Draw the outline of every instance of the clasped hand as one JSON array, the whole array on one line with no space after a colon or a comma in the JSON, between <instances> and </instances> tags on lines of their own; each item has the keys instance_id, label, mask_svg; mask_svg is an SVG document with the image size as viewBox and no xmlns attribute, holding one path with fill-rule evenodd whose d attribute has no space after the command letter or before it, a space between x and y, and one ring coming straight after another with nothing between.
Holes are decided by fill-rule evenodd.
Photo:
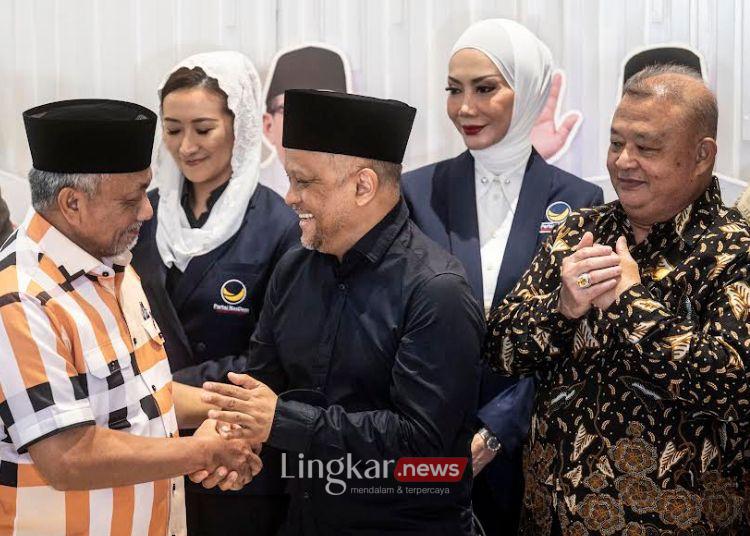
<instances>
[{"instance_id":1,"label":"clasped hand","mask_svg":"<svg viewBox=\"0 0 750 536\"><path fill-rule=\"evenodd\" d=\"M239 490L256 476L262 468L262 462L259 456L260 446L246 439L231 439L220 433L221 425L216 420L208 418L196 431L194 436L205 442L206 462L204 469L189 475L192 481L200 483L207 488L218 487L223 490Z\"/></svg>"},{"instance_id":2,"label":"clasped hand","mask_svg":"<svg viewBox=\"0 0 750 536\"><path fill-rule=\"evenodd\" d=\"M630 255L626 238L622 235L617 241L615 251L609 246L594 243L592 232L586 232L575 248L575 252L563 259L561 270L561 285L558 309L566 318L575 319L583 317L593 306L605 311L624 291L641 282L638 264Z\"/></svg>"},{"instance_id":3,"label":"clasped hand","mask_svg":"<svg viewBox=\"0 0 750 536\"><path fill-rule=\"evenodd\" d=\"M276 394L264 384L245 374L229 373L228 378L234 385L211 382L204 383L201 398L203 402L218 407L208 412L209 419L214 423L214 431L227 441L241 441L253 446L254 453L259 453L261 444L269 437L277 400ZM227 481L231 473L226 467L219 467L212 472L202 471L189 475L192 481L201 483L205 487L212 487L217 485L222 489L238 489L235 484L230 486ZM242 482L240 475L235 475L236 482ZM243 485L250 480L244 480Z\"/></svg>"}]
</instances>

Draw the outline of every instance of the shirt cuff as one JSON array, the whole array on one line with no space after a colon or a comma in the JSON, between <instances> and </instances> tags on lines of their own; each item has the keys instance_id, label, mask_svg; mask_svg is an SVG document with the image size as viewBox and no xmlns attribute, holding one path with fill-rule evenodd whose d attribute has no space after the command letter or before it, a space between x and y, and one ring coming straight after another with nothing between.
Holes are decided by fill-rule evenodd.
<instances>
[{"instance_id":1,"label":"shirt cuff","mask_svg":"<svg viewBox=\"0 0 750 536\"><path fill-rule=\"evenodd\" d=\"M43 419L38 413L16 422L8 428L8 433L19 454L25 454L29 446L37 442L79 425L96 424L91 408L87 405L65 411L48 411Z\"/></svg>"},{"instance_id":2,"label":"shirt cuff","mask_svg":"<svg viewBox=\"0 0 750 536\"><path fill-rule=\"evenodd\" d=\"M560 297L560 290L559 288L554 291L546 298L539 301L536 312L531 315L531 319L537 320L533 323L539 325L551 330L552 339L559 343L572 335L578 324L578 319L570 319L564 316L558 309ZM555 345L560 347L560 344Z\"/></svg>"},{"instance_id":3,"label":"shirt cuff","mask_svg":"<svg viewBox=\"0 0 750 536\"><path fill-rule=\"evenodd\" d=\"M637 345L658 331L661 321L669 314L666 306L655 299L644 285L639 283L631 287L620 295L607 310L597 315L597 321L602 322L605 329L614 337L623 344Z\"/></svg>"},{"instance_id":4,"label":"shirt cuff","mask_svg":"<svg viewBox=\"0 0 750 536\"><path fill-rule=\"evenodd\" d=\"M535 385L534 378L522 378L515 384L501 392L491 401L479 410L478 419L496 438L502 445L504 453L511 455L517 451L523 443L528 435L535 396Z\"/></svg>"},{"instance_id":5,"label":"shirt cuff","mask_svg":"<svg viewBox=\"0 0 750 536\"><path fill-rule=\"evenodd\" d=\"M270 434L267 443L271 446L283 450L295 452L307 452L311 442L315 423L318 419L319 409L307 404L292 400L284 400L284 393L278 397Z\"/></svg>"}]
</instances>

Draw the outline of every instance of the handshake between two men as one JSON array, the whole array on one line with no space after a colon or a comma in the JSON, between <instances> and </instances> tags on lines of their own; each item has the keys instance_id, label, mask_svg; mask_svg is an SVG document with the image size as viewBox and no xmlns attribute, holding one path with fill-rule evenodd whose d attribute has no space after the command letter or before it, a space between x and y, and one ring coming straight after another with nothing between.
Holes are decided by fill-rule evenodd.
<instances>
[{"instance_id":1,"label":"handshake between two men","mask_svg":"<svg viewBox=\"0 0 750 536\"><path fill-rule=\"evenodd\" d=\"M228 378L234 385L211 382L206 382L203 386L201 401L219 409L211 409L205 422L198 431L202 434L217 434L229 442L240 441L251 447L255 456L250 463L246 463L239 469L219 465L212 470L206 469L190 474L191 480L208 488L217 486L224 490L237 490L247 484L260 470L258 455L262 444L269 438L278 396L266 385L245 374L229 373ZM614 251L610 246L595 243L592 232L586 232L574 249L572 254L563 259L561 269L561 283L558 311L568 319L577 319L587 314L592 306L605 311L624 291L641 282L638 265L629 252L626 238L622 236L617 240Z\"/></svg>"},{"instance_id":2,"label":"handshake between two men","mask_svg":"<svg viewBox=\"0 0 750 536\"><path fill-rule=\"evenodd\" d=\"M270 433L276 406L277 396L269 387L245 374L238 374L230 372L227 377L234 385L211 382L204 383L201 401L217 408L209 410L208 417L195 434L202 436L218 436L225 440L228 451L224 463L218 463L189 475L190 479L206 488L218 487L223 490L239 490L261 471L262 464L258 456L264 443L268 438ZM238 449L235 456L232 451Z\"/></svg>"}]
</instances>

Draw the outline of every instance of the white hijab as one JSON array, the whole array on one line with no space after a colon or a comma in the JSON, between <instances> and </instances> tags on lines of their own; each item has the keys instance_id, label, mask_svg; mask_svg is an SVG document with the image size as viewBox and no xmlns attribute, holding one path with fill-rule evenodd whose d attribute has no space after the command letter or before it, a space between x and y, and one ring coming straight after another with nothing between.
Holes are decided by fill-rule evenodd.
<instances>
[{"instance_id":1,"label":"white hijab","mask_svg":"<svg viewBox=\"0 0 750 536\"><path fill-rule=\"evenodd\" d=\"M260 82L256 69L249 59L239 52L222 51L198 54L188 57L173 68L159 87L159 97L169 75L181 67L193 68L200 67L208 76L216 79L220 87L227 95L228 108L234 113L234 145L231 158L232 175L228 185L214 205L206 222L201 228L191 228L181 204L181 195L184 179L176 163L161 139L153 169L154 182L159 189L159 199L156 239L159 254L167 267L175 265L180 271L184 271L192 257L199 256L211 251L233 236L242 224L249 201L259 182L261 149L261 131Z\"/></svg>"},{"instance_id":2,"label":"white hijab","mask_svg":"<svg viewBox=\"0 0 750 536\"><path fill-rule=\"evenodd\" d=\"M482 52L494 63L515 93L510 127L504 138L495 144L484 149L470 151L476 161L495 175L507 174L526 164L531 152L531 130L547 99L553 71L552 55L547 46L526 28L517 22L506 19L488 19L473 24L458 39L451 52L451 56L461 49L470 48Z\"/></svg>"}]
</instances>

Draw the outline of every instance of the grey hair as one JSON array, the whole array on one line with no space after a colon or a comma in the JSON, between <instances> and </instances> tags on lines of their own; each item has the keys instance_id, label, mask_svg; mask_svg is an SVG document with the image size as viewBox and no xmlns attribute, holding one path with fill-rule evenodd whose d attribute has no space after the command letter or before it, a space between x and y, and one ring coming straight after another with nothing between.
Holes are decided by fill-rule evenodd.
<instances>
[{"instance_id":1,"label":"grey hair","mask_svg":"<svg viewBox=\"0 0 750 536\"><path fill-rule=\"evenodd\" d=\"M339 169L342 176L342 180L348 175L362 168L368 168L373 170L383 184L387 184L398 187L400 183L400 179L402 171L402 164L366 158L335 154L331 154L332 161Z\"/></svg>"},{"instance_id":2,"label":"grey hair","mask_svg":"<svg viewBox=\"0 0 750 536\"><path fill-rule=\"evenodd\" d=\"M668 63L648 66L631 77L625 84L623 88L623 95L635 98L653 98L662 97L686 108L690 125L700 137L710 137L716 139L718 126L718 108L716 97L707 85L698 71L687 66ZM704 90L698 94L688 93L689 85L697 82ZM670 79L657 81L653 79L659 77L670 77ZM685 76L690 81L678 79Z\"/></svg>"},{"instance_id":3,"label":"grey hair","mask_svg":"<svg viewBox=\"0 0 750 536\"><path fill-rule=\"evenodd\" d=\"M68 187L84 192L90 198L96 194L103 176L103 174L60 173L38 170L33 167L28 174L33 208L40 213L50 210L55 204L58 194L63 188Z\"/></svg>"}]
</instances>

